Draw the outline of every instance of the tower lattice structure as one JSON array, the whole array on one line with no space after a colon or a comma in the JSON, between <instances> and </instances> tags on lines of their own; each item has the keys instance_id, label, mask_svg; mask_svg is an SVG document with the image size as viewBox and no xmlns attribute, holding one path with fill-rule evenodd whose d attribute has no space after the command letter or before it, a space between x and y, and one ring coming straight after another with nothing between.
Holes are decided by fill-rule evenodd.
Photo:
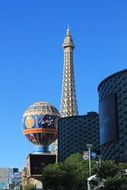
<instances>
[{"instance_id":1,"label":"tower lattice structure","mask_svg":"<svg viewBox=\"0 0 127 190\"><path fill-rule=\"evenodd\" d=\"M74 72L73 55L73 51L75 46L74 45L69 28L68 27L67 32L63 43L64 55L64 59L63 76L62 90L61 105L60 109L61 115L62 117L66 117L78 115L77 101L76 96L75 81Z\"/></svg>"}]
</instances>

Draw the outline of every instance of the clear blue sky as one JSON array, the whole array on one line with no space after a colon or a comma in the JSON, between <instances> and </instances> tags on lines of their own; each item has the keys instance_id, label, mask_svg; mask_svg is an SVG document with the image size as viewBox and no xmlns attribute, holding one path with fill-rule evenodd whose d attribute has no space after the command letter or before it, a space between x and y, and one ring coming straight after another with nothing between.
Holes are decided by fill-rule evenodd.
<instances>
[{"instance_id":1,"label":"clear blue sky","mask_svg":"<svg viewBox=\"0 0 127 190\"><path fill-rule=\"evenodd\" d=\"M108 76L113 73L127 68L127 0L80 0L76 1L72 0L63 0L65 1L55 0L1 0L0 3L0 120L1 118L0 127L0 167L18 167L22 168L26 163L26 155L34 150L33 146L23 135L21 129L21 121L22 115L26 108L36 101L47 101L51 103L59 109L60 103L62 81L63 59L63 52L62 45L68 24L70 25L71 33L75 44L74 59L77 97L79 112L80 115L85 114L90 111L98 111L98 97L97 88L99 83Z\"/></svg>"}]
</instances>

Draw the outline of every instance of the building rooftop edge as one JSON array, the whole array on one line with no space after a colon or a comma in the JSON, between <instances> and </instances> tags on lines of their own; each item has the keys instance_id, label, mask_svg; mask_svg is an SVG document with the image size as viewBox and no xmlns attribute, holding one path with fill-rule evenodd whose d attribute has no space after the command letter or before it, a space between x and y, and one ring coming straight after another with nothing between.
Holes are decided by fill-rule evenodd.
<instances>
[{"instance_id":1,"label":"building rooftop edge","mask_svg":"<svg viewBox=\"0 0 127 190\"><path fill-rule=\"evenodd\" d=\"M59 120L68 118L81 117L92 116L96 116L100 114L94 111L90 111L92 112L87 112L87 114L81 115L69 116L65 117L61 117Z\"/></svg>"},{"instance_id":2,"label":"building rooftop edge","mask_svg":"<svg viewBox=\"0 0 127 190\"><path fill-rule=\"evenodd\" d=\"M126 69L119 71L112 74L107 77L100 82L97 89L99 91L100 86L106 81L113 77L122 73L126 73L127 71L127 69Z\"/></svg>"}]
</instances>

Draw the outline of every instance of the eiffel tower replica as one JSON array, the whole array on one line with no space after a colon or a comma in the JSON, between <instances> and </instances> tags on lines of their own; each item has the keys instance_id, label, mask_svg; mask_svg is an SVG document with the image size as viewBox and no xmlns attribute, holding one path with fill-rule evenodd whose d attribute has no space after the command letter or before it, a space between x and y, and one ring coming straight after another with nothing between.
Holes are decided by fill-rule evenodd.
<instances>
[{"instance_id":1,"label":"eiffel tower replica","mask_svg":"<svg viewBox=\"0 0 127 190\"><path fill-rule=\"evenodd\" d=\"M64 55L64 61L63 74L62 91L61 102L60 109L61 117L68 117L78 115L77 101L76 96L75 82L74 71L73 56L73 52L75 45L74 47L73 39L72 39L69 27L68 27L65 38L63 43Z\"/></svg>"}]
</instances>

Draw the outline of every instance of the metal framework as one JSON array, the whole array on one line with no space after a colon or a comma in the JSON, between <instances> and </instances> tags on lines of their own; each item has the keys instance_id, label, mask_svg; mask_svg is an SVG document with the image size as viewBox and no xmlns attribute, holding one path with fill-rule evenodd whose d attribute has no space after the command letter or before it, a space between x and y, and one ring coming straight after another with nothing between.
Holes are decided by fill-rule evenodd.
<instances>
[{"instance_id":1,"label":"metal framework","mask_svg":"<svg viewBox=\"0 0 127 190\"><path fill-rule=\"evenodd\" d=\"M73 51L75 46L74 45L69 28L67 30L66 36L64 40L63 46L64 52L64 62L63 75L62 92L61 103L60 112L62 117L66 117L78 115L77 101L76 98L75 82L74 73L73 56Z\"/></svg>"}]
</instances>

